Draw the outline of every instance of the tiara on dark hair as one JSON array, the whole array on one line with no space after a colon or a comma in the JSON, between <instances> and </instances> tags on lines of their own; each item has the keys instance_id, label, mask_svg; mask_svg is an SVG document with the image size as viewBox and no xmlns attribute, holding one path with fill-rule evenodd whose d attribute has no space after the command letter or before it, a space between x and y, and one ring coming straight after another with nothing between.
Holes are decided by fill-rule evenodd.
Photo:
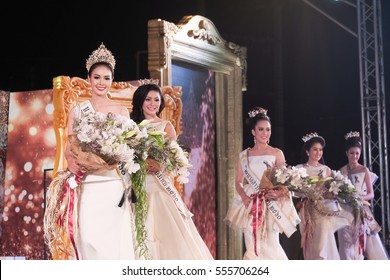
<instances>
[{"instance_id":1,"label":"tiara on dark hair","mask_svg":"<svg viewBox=\"0 0 390 280\"><path fill-rule=\"evenodd\" d=\"M346 141L347 140L350 138L355 137L360 137L360 136L359 132L355 131L351 131L349 132L344 136Z\"/></svg>"},{"instance_id":2,"label":"tiara on dark hair","mask_svg":"<svg viewBox=\"0 0 390 280\"><path fill-rule=\"evenodd\" d=\"M302 140L306 143L304 144L305 146L307 142L312 139L318 139L324 148L326 143L325 140L325 139L316 132L311 132L313 133L310 133L302 137Z\"/></svg>"},{"instance_id":3,"label":"tiara on dark hair","mask_svg":"<svg viewBox=\"0 0 390 280\"><path fill-rule=\"evenodd\" d=\"M157 79L141 79L137 82L139 82L139 85L143 85L152 84L159 85L159 80Z\"/></svg>"},{"instance_id":4,"label":"tiara on dark hair","mask_svg":"<svg viewBox=\"0 0 390 280\"><path fill-rule=\"evenodd\" d=\"M252 109L252 110L248 112L249 117L254 117L258 115L258 114L262 114L266 116L267 116L267 111L269 111L265 109L260 107L256 107L258 108Z\"/></svg>"},{"instance_id":5,"label":"tiara on dark hair","mask_svg":"<svg viewBox=\"0 0 390 280\"><path fill-rule=\"evenodd\" d=\"M307 134L306 135L302 137L302 139L305 143L306 142L313 138L319 138L320 136L315 132Z\"/></svg>"}]
</instances>

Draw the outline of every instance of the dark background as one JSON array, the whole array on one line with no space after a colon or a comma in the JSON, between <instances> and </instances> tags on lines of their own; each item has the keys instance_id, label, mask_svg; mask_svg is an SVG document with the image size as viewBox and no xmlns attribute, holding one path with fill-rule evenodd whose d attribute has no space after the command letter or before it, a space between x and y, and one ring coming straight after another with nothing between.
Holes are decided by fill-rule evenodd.
<instances>
[{"instance_id":1,"label":"dark background","mask_svg":"<svg viewBox=\"0 0 390 280\"><path fill-rule=\"evenodd\" d=\"M10 91L26 91L52 88L52 78L59 75L86 77L85 61L91 52L103 42L113 53L117 61L115 80L125 81L148 77L147 66L147 20L160 18L177 24L184 15L200 15L212 20L224 40L247 47L247 91L243 93L243 109L245 118L252 106L261 106L268 109L273 125L271 144L282 149L289 164L299 163L303 135L316 131L327 140L324 156L327 164L333 169L337 169L346 162L343 147L345 133L354 130L361 131L361 114L359 80L358 39L300 0L144 0L140 1L75 2L69 1L43 3L34 0L23 4L16 1L3 3L0 12L1 34L0 89ZM356 32L357 9L333 0L311 0L326 12ZM390 1L382 1L382 14L385 68L385 89L390 89L389 78L390 69L389 34ZM252 138L246 126L243 137L245 148L252 145Z\"/></svg>"}]
</instances>

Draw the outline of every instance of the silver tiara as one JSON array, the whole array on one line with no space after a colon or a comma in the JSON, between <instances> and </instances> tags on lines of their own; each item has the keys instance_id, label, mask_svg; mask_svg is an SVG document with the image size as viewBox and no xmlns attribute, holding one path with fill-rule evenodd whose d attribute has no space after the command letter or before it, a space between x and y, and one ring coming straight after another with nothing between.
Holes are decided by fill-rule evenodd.
<instances>
[{"instance_id":1,"label":"silver tiara","mask_svg":"<svg viewBox=\"0 0 390 280\"><path fill-rule=\"evenodd\" d=\"M302 139L305 143L306 142L311 139L317 137L321 137L315 132L311 133L310 133L302 137Z\"/></svg>"},{"instance_id":2,"label":"silver tiara","mask_svg":"<svg viewBox=\"0 0 390 280\"><path fill-rule=\"evenodd\" d=\"M248 112L249 117L254 117L258 115L258 114L262 114L267 115L267 111L269 111L263 108L259 107L257 108L252 110Z\"/></svg>"},{"instance_id":3,"label":"silver tiara","mask_svg":"<svg viewBox=\"0 0 390 280\"><path fill-rule=\"evenodd\" d=\"M139 82L140 85L152 84L159 85L159 79L140 79Z\"/></svg>"},{"instance_id":4,"label":"silver tiara","mask_svg":"<svg viewBox=\"0 0 390 280\"><path fill-rule=\"evenodd\" d=\"M360 133L356 131L350 131L352 132L348 132L345 136L345 140L347 140L352 137L360 137Z\"/></svg>"}]
</instances>

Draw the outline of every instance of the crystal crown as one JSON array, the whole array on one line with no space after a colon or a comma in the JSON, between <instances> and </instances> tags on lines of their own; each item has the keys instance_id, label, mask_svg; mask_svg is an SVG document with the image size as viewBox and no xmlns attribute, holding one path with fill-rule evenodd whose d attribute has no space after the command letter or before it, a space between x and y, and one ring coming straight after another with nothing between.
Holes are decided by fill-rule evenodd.
<instances>
[{"instance_id":1,"label":"crystal crown","mask_svg":"<svg viewBox=\"0 0 390 280\"><path fill-rule=\"evenodd\" d=\"M267 115L267 111L269 111L263 108L259 107L257 108L256 108L248 112L249 117L254 117L259 114L262 114Z\"/></svg>"},{"instance_id":2,"label":"crystal crown","mask_svg":"<svg viewBox=\"0 0 390 280\"><path fill-rule=\"evenodd\" d=\"M355 131L352 131L348 132L345 136L345 140L347 140L352 137L360 137L360 136L359 132Z\"/></svg>"},{"instance_id":3,"label":"crystal crown","mask_svg":"<svg viewBox=\"0 0 390 280\"><path fill-rule=\"evenodd\" d=\"M113 69L115 69L115 66L116 62L114 57L111 52L107 49L103 43L102 42L98 49L94 50L87 60L86 63L86 67L87 71L89 71L92 65L99 62L105 62L109 64L112 68Z\"/></svg>"},{"instance_id":4,"label":"crystal crown","mask_svg":"<svg viewBox=\"0 0 390 280\"><path fill-rule=\"evenodd\" d=\"M311 139L315 137L321 137L315 132L311 132L313 133L310 133L302 137L302 139L305 143L306 142Z\"/></svg>"}]
</instances>

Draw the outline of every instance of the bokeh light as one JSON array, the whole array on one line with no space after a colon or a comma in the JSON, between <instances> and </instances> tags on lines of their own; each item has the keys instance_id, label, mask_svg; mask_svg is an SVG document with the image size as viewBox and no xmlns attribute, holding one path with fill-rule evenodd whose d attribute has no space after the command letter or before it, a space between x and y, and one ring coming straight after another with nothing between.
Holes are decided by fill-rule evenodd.
<instances>
[{"instance_id":1,"label":"bokeh light","mask_svg":"<svg viewBox=\"0 0 390 280\"><path fill-rule=\"evenodd\" d=\"M43 90L28 92L11 92L10 97L9 108L8 141L4 187L4 210L2 222L2 241L0 251L0 256L22 256L28 259L44 259L43 220L44 208L43 193L44 189L43 182L49 183L50 177L44 179L44 170L53 168L55 156L55 137L53 129L53 117L52 90Z\"/></svg>"}]
</instances>

